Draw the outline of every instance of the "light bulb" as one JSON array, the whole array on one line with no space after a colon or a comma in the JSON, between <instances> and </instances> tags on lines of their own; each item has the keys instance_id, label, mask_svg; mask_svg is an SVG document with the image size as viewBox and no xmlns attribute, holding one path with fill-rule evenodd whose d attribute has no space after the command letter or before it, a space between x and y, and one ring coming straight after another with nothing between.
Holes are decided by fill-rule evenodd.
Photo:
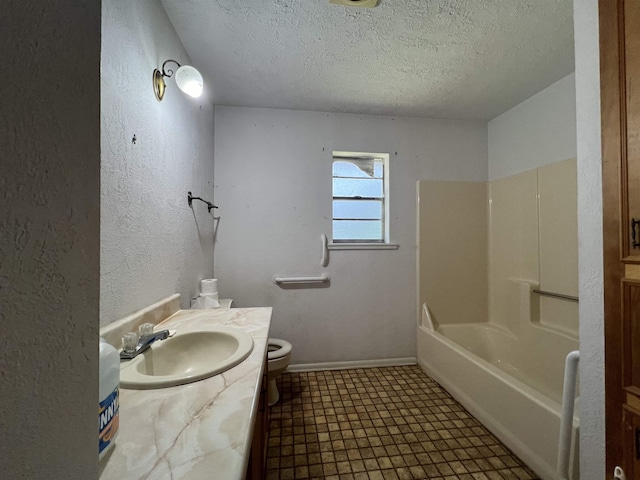
<instances>
[{"instance_id":1,"label":"light bulb","mask_svg":"<svg viewBox=\"0 0 640 480\"><path fill-rule=\"evenodd\" d=\"M195 68L189 65L185 65L178 68L175 75L175 80L177 85L182 91L195 98L199 97L202 93L203 89L203 78L199 71Z\"/></svg>"}]
</instances>

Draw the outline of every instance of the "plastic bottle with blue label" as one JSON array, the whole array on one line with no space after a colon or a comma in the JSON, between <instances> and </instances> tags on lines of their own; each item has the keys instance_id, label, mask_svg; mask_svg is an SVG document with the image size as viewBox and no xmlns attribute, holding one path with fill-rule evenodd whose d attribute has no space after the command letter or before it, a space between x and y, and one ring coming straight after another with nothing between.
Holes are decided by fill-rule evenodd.
<instances>
[{"instance_id":1,"label":"plastic bottle with blue label","mask_svg":"<svg viewBox=\"0 0 640 480\"><path fill-rule=\"evenodd\" d=\"M100 339L99 393L99 459L102 459L105 455L114 445L115 438L119 428L119 396L120 362L119 355L116 349L105 341L102 337Z\"/></svg>"}]
</instances>

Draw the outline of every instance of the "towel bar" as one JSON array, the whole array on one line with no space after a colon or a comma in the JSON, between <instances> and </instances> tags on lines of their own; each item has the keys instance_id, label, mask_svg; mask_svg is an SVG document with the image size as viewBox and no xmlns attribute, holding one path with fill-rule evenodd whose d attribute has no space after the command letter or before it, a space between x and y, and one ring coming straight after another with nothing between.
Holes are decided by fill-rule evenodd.
<instances>
[{"instance_id":1,"label":"towel bar","mask_svg":"<svg viewBox=\"0 0 640 480\"><path fill-rule=\"evenodd\" d=\"M578 297L562 294L551 292L544 291L536 289L531 290L540 295L546 296L563 299L576 302L579 302L579 297Z\"/></svg>"}]
</instances>

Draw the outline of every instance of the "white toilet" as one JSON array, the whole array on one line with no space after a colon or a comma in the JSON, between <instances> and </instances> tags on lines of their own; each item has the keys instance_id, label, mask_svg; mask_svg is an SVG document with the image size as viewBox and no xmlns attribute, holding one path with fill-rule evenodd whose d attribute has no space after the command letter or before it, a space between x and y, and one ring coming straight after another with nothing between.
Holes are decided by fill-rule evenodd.
<instances>
[{"instance_id":1,"label":"white toilet","mask_svg":"<svg viewBox=\"0 0 640 480\"><path fill-rule=\"evenodd\" d=\"M278 402L279 398L279 394L276 383L276 378L286 370L290 362L292 349L292 345L288 342L284 340L275 338L269 338L268 343L268 405L272 406Z\"/></svg>"}]
</instances>

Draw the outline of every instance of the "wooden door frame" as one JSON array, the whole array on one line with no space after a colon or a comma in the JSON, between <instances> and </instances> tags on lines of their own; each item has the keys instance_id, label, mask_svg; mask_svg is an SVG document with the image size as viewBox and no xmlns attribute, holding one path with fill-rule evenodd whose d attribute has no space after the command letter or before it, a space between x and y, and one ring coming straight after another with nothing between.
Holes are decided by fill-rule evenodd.
<instances>
[{"instance_id":1,"label":"wooden door frame","mask_svg":"<svg viewBox=\"0 0 640 480\"><path fill-rule=\"evenodd\" d=\"M623 419L623 407L626 397L623 389L622 300L622 280L625 275L625 262L637 264L637 259L624 257L629 250L627 224L621 224L627 210L626 195L626 99L624 21L624 0L599 0L600 60L601 115L602 135L602 179L603 213L604 313L605 381L606 479L613 479L614 466L619 465L626 469Z\"/></svg>"}]
</instances>

